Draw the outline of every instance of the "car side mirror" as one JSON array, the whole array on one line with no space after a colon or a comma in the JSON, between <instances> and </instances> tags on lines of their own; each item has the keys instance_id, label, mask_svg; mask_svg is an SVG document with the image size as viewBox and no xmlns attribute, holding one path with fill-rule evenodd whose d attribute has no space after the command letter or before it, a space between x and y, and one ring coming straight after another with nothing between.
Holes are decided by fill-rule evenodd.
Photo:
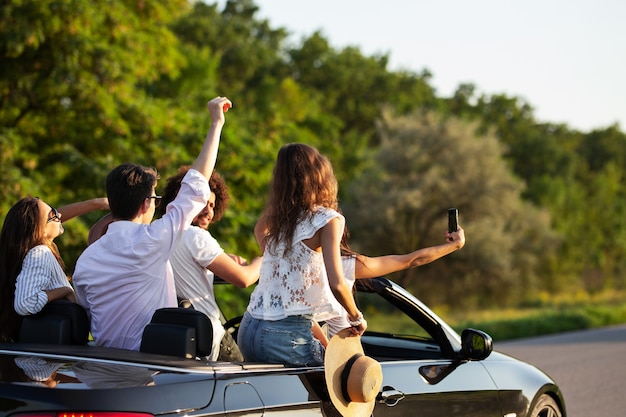
<instances>
[{"instance_id":1,"label":"car side mirror","mask_svg":"<svg viewBox=\"0 0 626 417\"><path fill-rule=\"evenodd\" d=\"M461 355L461 360L482 360L488 357L491 353L493 349L492 342L492 338L486 333L482 331L468 328L462 331L461 338L462 342Z\"/></svg>"}]
</instances>

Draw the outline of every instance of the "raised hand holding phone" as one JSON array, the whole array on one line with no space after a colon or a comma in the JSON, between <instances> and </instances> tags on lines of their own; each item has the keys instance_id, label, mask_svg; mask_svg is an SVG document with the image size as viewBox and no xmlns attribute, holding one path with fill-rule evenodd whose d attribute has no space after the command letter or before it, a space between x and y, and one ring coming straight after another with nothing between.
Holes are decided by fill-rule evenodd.
<instances>
[{"instance_id":1,"label":"raised hand holding phone","mask_svg":"<svg viewBox=\"0 0 626 417\"><path fill-rule=\"evenodd\" d=\"M458 230L458 209L454 208L449 208L448 211L448 232L450 233L457 232Z\"/></svg>"}]
</instances>

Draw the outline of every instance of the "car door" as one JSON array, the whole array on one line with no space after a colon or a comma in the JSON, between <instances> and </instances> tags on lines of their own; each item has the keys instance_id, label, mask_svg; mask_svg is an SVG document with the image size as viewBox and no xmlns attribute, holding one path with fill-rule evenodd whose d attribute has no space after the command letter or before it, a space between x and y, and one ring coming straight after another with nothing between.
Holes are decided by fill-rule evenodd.
<instances>
[{"instance_id":1,"label":"car door","mask_svg":"<svg viewBox=\"0 0 626 417\"><path fill-rule=\"evenodd\" d=\"M226 416L234 417L273 416L287 417L291 416L298 417L304 416L309 417L323 416L322 409L322 398L328 398L324 380L323 367L307 368L291 368L278 365L244 364L244 370L233 373L219 375L216 387L216 401L220 402L223 398L223 409Z\"/></svg>"},{"instance_id":2,"label":"car door","mask_svg":"<svg viewBox=\"0 0 626 417\"><path fill-rule=\"evenodd\" d=\"M498 389L483 365L478 361L459 361L460 339L436 314L404 289L386 279L375 279L368 282L362 282L356 299L361 311L375 311L384 320L369 320L366 334L361 338L365 353L375 358L381 363L383 371L383 386L377 400L373 416L478 416L482 417L501 416Z\"/></svg>"},{"instance_id":3,"label":"car door","mask_svg":"<svg viewBox=\"0 0 626 417\"><path fill-rule=\"evenodd\" d=\"M408 416L433 417L447 416L484 417L501 415L497 389L484 367L478 362L455 363L448 360L412 360L381 362L383 370L383 387L378 397L373 416Z\"/></svg>"}]
</instances>

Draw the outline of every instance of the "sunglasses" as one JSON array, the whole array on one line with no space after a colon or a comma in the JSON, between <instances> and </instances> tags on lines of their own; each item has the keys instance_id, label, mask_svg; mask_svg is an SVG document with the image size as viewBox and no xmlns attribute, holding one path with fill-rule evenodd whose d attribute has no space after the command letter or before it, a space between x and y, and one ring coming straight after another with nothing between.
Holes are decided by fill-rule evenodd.
<instances>
[{"instance_id":1,"label":"sunglasses","mask_svg":"<svg viewBox=\"0 0 626 417\"><path fill-rule=\"evenodd\" d=\"M55 208L51 208L50 213L49 211L48 216L47 223L54 221L56 222L60 222L61 218L60 217L60 213Z\"/></svg>"},{"instance_id":2,"label":"sunglasses","mask_svg":"<svg viewBox=\"0 0 626 417\"><path fill-rule=\"evenodd\" d=\"M145 198L150 199L154 199L155 207L158 207L160 204L162 197L163 196L154 195L156 196L150 196Z\"/></svg>"}]
</instances>

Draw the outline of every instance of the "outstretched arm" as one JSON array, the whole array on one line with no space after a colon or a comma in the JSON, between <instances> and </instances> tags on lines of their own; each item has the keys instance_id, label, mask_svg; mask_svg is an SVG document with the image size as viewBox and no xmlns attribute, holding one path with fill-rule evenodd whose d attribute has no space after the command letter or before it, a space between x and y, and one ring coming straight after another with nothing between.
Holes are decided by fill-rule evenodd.
<instances>
[{"instance_id":1,"label":"outstretched arm","mask_svg":"<svg viewBox=\"0 0 626 417\"><path fill-rule=\"evenodd\" d=\"M386 275L395 272L427 264L447 255L463 247L465 243L465 237L463 228L459 227L457 232L447 233L447 243L435 246L420 249L407 254L397 255L390 255L375 257L369 257L362 255L357 255L355 267L355 275L357 279L371 278Z\"/></svg>"},{"instance_id":2,"label":"outstretched arm","mask_svg":"<svg viewBox=\"0 0 626 417\"><path fill-rule=\"evenodd\" d=\"M211 271L217 276L234 285L240 288L245 288L257 282L259 278L260 268L262 258L259 257L252 260L249 264L243 265L236 261L229 255L223 253L215 258L208 268Z\"/></svg>"},{"instance_id":3,"label":"outstretched arm","mask_svg":"<svg viewBox=\"0 0 626 417\"><path fill-rule=\"evenodd\" d=\"M95 210L109 210L109 205L108 200L105 196L104 198L96 198L79 202L72 203L67 205L61 206L58 210L61 214L61 221L65 222L71 219L88 213Z\"/></svg>"}]
</instances>

